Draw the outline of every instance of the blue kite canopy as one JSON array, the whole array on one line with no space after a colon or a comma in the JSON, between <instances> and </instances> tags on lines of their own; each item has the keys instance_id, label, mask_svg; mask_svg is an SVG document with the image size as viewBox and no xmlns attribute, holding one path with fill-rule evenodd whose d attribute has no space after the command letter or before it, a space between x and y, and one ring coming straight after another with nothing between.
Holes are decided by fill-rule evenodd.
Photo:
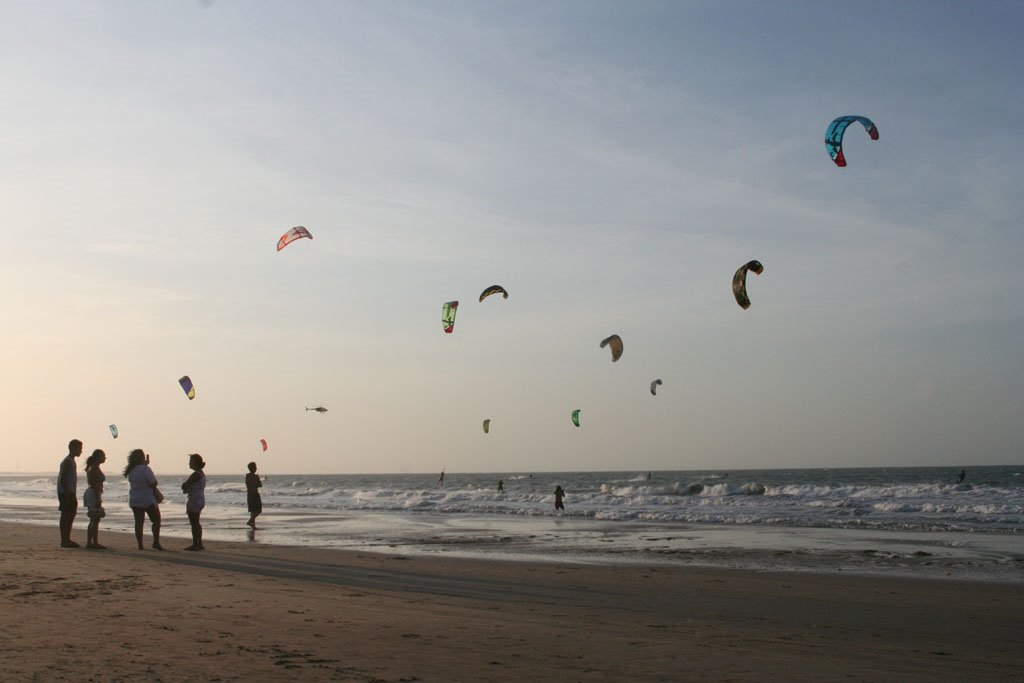
<instances>
[{"instance_id":1,"label":"blue kite canopy","mask_svg":"<svg viewBox=\"0 0 1024 683\"><path fill-rule=\"evenodd\" d=\"M194 399L196 395L195 389L189 376L184 374L179 380L179 384L190 400Z\"/></svg>"},{"instance_id":2,"label":"blue kite canopy","mask_svg":"<svg viewBox=\"0 0 1024 683\"><path fill-rule=\"evenodd\" d=\"M848 126L855 121L861 123L869 134L871 140L879 140L878 130L874 123L866 117L853 115L839 117L832 121L826 130L825 143L830 156L837 166L845 168L846 162L842 147L843 137Z\"/></svg>"}]
</instances>

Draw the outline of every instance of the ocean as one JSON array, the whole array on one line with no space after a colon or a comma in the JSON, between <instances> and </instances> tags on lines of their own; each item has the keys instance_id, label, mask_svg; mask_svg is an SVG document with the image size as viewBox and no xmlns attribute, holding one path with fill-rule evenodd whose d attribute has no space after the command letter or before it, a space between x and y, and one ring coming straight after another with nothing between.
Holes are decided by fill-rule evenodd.
<instances>
[{"instance_id":1,"label":"ocean","mask_svg":"<svg viewBox=\"0 0 1024 683\"><path fill-rule=\"evenodd\" d=\"M1024 466L967 467L964 483L957 483L958 468L949 467L621 472L447 473L441 484L437 473L362 475L263 475L264 512L254 532L247 527L244 475L209 475L203 519L205 539L313 546L401 554L427 554L563 562L674 564L791 571L828 571L996 581L1024 582ZM57 540L55 475L0 474L0 520L52 525ZM116 467L108 467L101 532L132 531L126 484ZM180 486L186 474L163 475L157 472L166 500L162 505L164 538L190 539ZM559 484L566 492L564 512L554 510L554 489ZM86 523L84 506L76 521L75 534L83 536ZM84 490L84 474L80 467L80 495Z\"/></svg>"}]
</instances>

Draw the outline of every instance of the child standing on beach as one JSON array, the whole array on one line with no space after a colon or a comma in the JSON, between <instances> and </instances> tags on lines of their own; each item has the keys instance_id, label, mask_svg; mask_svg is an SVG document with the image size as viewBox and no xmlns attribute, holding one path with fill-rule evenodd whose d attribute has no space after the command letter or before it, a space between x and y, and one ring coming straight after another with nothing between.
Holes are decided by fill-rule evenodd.
<instances>
[{"instance_id":1,"label":"child standing on beach","mask_svg":"<svg viewBox=\"0 0 1024 683\"><path fill-rule=\"evenodd\" d=\"M250 462L247 466L249 471L245 476L245 482L247 493L247 505L250 517L246 524L256 530L255 522L256 518L262 511L262 504L261 495L259 490L262 486L260 478L256 473L257 467L256 462Z\"/></svg>"},{"instance_id":2,"label":"child standing on beach","mask_svg":"<svg viewBox=\"0 0 1024 683\"><path fill-rule=\"evenodd\" d=\"M193 471L189 478L181 485L182 492L187 494L186 511L191 528L193 542L191 546L184 548L189 551L197 551L204 550L202 539L202 527L200 523L200 516L205 504L205 492L206 478L203 471L205 463L200 455L196 453L189 456L189 466Z\"/></svg>"},{"instance_id":3,"label":"child standing on beach","mask_svg":"<svg viewBox=\"0 0 1024 683\"><path fill-rule=\"evenodd\" d=\"M101 449L95 449L86 462L85 468L88 486L83 497L83 502L86 507L89 520L87 531L87 548L98 549L105 549L105 546L98 543L98 529L100 520L106 515L102 505L102 495L105 476L99 466L106 461L105 452Z\"/></svg>"}]
</instances>

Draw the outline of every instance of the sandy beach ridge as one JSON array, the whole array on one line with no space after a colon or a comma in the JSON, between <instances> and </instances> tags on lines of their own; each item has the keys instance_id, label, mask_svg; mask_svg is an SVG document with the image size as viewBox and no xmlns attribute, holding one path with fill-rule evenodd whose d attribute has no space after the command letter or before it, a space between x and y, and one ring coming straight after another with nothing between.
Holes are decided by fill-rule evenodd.
<instances>
[{"instance_id":1,"label":"sandy beach ridge","mask_svg":"<svg viewBox=\"0 0 1024 683\"><path fill-rule=\"evenodd\" d=\"M57 548L57 528L0 523L4 541L0 554L0 647L10 681L256 681L772 681L1020 681L1024 665L1024 587L1018 585L801 573L774 573L632 565L611 566L414 557L244 543L210 543L206 553L188 553L173 549L137 551L130 535L104 534L107 551Z\"/></svg>"}]
</instances>

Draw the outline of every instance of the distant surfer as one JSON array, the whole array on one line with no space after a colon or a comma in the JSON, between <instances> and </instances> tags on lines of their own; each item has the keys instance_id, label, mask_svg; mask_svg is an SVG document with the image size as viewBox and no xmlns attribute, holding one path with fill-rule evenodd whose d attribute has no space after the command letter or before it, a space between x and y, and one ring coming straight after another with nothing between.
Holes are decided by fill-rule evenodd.
<instances>
[{"instance_id":1,"label":"distant surfer","mask_svg":"<svg viewBox=\"0 0 1024 683\"><path fill-rule=\"evenodd\" d=\"M503 480L499 479L497 489L499 493L503 493L504 491Z\"/></svg>"},{"instance_id":2,"label":"distant surfer","mask_svg":"<svg viewBox=\"0 0 1024 683\"><path fill-rule=\"evenodd\" d=\"M438 481L439 486L443 486L445 476L445 472L444 467L441 472Z\"/></svg>"},{"instance_id":3,"label":"distant surfer","mask_svg":"<svg viewBox=\"0 0 1024 683\"><path fill-rule=\"evenodd\" d=\"M964 480L966 475L964 469L960 469L962 470L959 473L957 482L959 484L963 483Z\"/></svg>"},{"instance_id":4,"label":"distant surfer","mask_svg":"<svg viewBox=\"0 0 1024 683\"><path fill-rule=\"evenodd\" d=\"M557 485L554 492L555 500L555 510L565 510L563 500L565 493L563 489L560 485Z\"/></svg>"}]
</instances>

